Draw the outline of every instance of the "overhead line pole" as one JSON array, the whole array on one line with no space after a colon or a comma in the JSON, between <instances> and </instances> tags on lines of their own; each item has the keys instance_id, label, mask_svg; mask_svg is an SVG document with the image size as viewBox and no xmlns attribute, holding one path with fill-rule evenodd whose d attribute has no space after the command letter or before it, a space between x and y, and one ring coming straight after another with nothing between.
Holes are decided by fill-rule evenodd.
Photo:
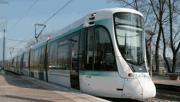
<instances>
[{"instance_id":1,"label":"overhead line pole","mask_svg":"<svg viewBox=\"0 0 180 102\"><path fill-rule=\"evenodd\" d=\"M74 0L71 0L66 4L54 14L48 19L42 24L45 24L47 22L54 16L59 12L71 2ZM14 47L21 43L21 42L25 40L32 35L35 31L32 32L32 33L19 43L14 46ZM40 28L39 26L36 30Z\"/></svg>"},{"instance_id":2,"label":"overhead line pole","mask_svg":"<svg viewBox=\"0 0 180 102\"><path fill-rule=\"evenodd\" d=\"M38 0L36 0L33 4L28 10L21 18L21 19L18 20L15 25L11 28L7 34L9 34L12 30L22 19L27 13L28 12L29 12L32 7L36 4Z\"/></svg>"},{"instance_id":3,"label":"overhead line pole","mask_svg":"<svg viewBox=\"0 0 180 102\"><path fill-rule=\"evenodd\" d=\"M5 53L5 30L4 28L3 40L3 60L2 65L3 63L2 70L4 70L4 65Z\"/></svg>"},{"instance_id":4,"label":"overhead line pole","mask_svg":"<svg viewBox=\"0 0 180 102\"><path fill-rule=\"evenodd\" d=\"M152 80L152 38L150 41L150 76ZM145 32L150 35L153 36L155 33L149 30L146 30Z\"/></svg>"},{"instance_id":5,"label":"overhead line pole","mask_svg":"<svg viewBox=\"0 0 180 102\"><path fill-rule=\"evenodd\" d=\"M35 36L36 42L38 42L38 38L39 36L42 32L46 26L45 23L47 22L54 16L64 8L71 2L74 0L71 0L67 3L54 14L42 24L36 24L35 22L34 26L35 24ZM43 26L44 26L38 35L36 33L36 25Z\"/></svg>"}]
</instances>

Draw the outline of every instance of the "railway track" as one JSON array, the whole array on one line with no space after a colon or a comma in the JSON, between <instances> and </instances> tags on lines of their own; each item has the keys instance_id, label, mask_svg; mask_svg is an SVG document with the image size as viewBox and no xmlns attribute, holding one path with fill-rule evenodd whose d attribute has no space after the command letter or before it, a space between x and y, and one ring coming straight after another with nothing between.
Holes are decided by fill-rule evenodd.
<instances>
[{"instance_id":1,"label":"railway track","mask_svg":"<svg viewBox=\"0 0 180 102\"><path fill-rule=\"evenodd\" d=\"M156 88L156 98L165 100L174 101L180 102L180 87L178 86L169 85L155 84Z\"/></svg>"},{"instance_id":2,"label":"railway track","mask_svg":"<svg viewBox=\"0 0 180 102\"><path fill-rule=\"evenodd\" d=\"M156 97L152 98L142 99L125 99L109 98L102 97L100 98L106 99L113 102L125 101L123 102L127 101L140 102L180 102L180 87L176 86L168 85L157 84L155 85L156 87Z\"/></svg>"},{"instance_id":3,"label":"railway track","mask_svg":"<svg viewBox=\"0 0 180 102\"><path fill-rule=\"evenodd\" d=\"M167 90L173 92L180 92L180 86L167 85L159 84L155 84L157 90L158 89L163 90Z\"/></svg>"}]
</instances>

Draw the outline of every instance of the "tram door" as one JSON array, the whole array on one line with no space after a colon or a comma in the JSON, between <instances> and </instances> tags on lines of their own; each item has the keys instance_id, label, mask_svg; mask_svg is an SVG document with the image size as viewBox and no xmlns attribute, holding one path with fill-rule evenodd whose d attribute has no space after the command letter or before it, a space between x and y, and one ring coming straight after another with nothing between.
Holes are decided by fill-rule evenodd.
<instances>
[{"instance_id":1,"label":"tram door","mask_svg":"<svg viewBox=\"0 0 180 102\"><path fill-rule=\"evenodd\" d=\"M69 42L70 46L70 56L71 62L70 60L71 65L70 63L71 67L70 72L71 83L71 87L74 88L79 89L79 76L78 61L78 53L79 53L78 49L79 45L78 47L79 43L79 32L74 32L76 33L72 34L70 41L69 39L70 43Z\"/></svg>"},{"instance_id":2,"label":"tram door","mask_svg":"<svg viewBox=\"0 0 180 102\"><path fill-rule=\"evenodd\" d=\"M44 80L44 56L45 58L44 53L45 52L44 49L45 49L44 46L40 48L39 51L40 56L39 67L39 79Z\"/></svg>"},{"instance_id":3,"label":"tram door","mask_svg":"<svg viewBox=\"0 0 180 102\"><path fill-rule=\"evenodd\" d=\"M36 52L31 50L30 65L30 76L33 77L34 77L34 53Z\"/></svg>"}]
</instances>

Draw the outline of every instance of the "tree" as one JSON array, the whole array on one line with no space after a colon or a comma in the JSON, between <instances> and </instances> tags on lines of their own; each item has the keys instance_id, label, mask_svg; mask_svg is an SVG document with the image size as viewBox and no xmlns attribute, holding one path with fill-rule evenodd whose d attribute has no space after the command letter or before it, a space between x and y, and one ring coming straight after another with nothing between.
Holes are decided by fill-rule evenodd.
<instances>
[{"instance_id":1,"label":"tree","mask_svg":"<svg viewBox=\"0 0 180 102\"><path fill-rule=\"evenodd\" d=\"M156 58L155 61L156 59L156 72L160 71L159 70L159 55L158 57L159 51L159 46L162 30L163 32L163 26L162 28L163 22L166 18L165 16L164 18L164 15L166 8L165 6L166 0L158 0L160 1L154 0L150 0L151 6L155 15L156 18L158 22L159 30L158 29L158 34L156 42L156 50L155 54Z\"/></svg>"},{"instance_id":2,"label":"tree","mask_svg":"<svg viewBox=\"0 0 180 102\"><path fill-rule=\"evenodd\" d=\"M180 40L178 36L180 32L180 30L177 28L180 28L179 22L179 18L178 16L180 13L180 9L178 5L180 2L179 0L158 0L160 1L149 0L151 1L151 5L153 9L154 13L155 14L159 24L159 31L158 35L159 37L161 33L162 34L163 42L163 56L165 61L168 68L168 72L173 72L174 74L176 67L177 60L176 56L178 51L179 51L180 45ZM169 62L166 57L166 50L168 46L171 50L173 55L173 59L172 63L173 63L171 67L172 67L172 71L171 70ZM160 42L160 37L156 40L159 40ZM159 52L155 53L158 54L158 53ZM157 65L156 65L157 67L159 66ZM157 58L156 61L157 63ZM169 26L169 30L168 28ZM169 39L171 40L168 40Z\"/></svg>"},{"instance_id":3,"label":"tree","mask_svg":"<svg viewBox=\"0 0 180 102\"><path fill-rule=\"evenodd\" d=\"M178 36L180 33L180 26L179 22L180 24L179 19L180 21L179 17L180 11L179 3L180 5L180 0L168 0L166 4L167 4L169 12L168 11L169 15L169 23L168 21L169 25L170 41L170 48L172 51L173 56L172 67L172 73L174 73L176 69L177 61L177 57L176 57L178 52L180 48L180 43L179 39L180 40Z\"/></svg>"}]
</instances>

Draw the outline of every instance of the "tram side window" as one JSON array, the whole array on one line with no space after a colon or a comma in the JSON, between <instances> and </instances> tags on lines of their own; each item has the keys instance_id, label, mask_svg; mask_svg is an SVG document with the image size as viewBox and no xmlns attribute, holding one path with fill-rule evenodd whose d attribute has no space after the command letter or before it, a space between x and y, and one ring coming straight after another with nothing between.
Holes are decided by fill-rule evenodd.
<instances>
[{"instance_id":1,"label":"tram side window","mask_svg":"<svg viewBox=\"0 0 180 102\"><path fill-rule=\"evenodd\" d=\"M20 58L20 68L24 67L23 66L22 57L24 55L21 55Z\"/></svg>"},{"instance_id":2,"label":"tram side window","mask_svg":"<svg viewBox=\"0 0 180 102\"><path fill-rule=\"evenodd\" d=\"M39 55L38 57L39 53L39 50L37 49L35 49L34 58L35 58L34 61L34 68L36 68L37 70L38 66L38 61L39 57L38 59Z\"/></svg>"},{"instance_id":3,"label":"tram side window","mask_svg":"<svg viewBox=\"0 0 180 102\"><path fill-rule=\"evenodd\" d=\"M28 68L28 56L29 58L28 53L25 53L24 56L24 62L23 66L26 68Z\"/></svg>"},{"instance_id":4,"label":"tram side window","mask_svg":"<svg viewBox=\"0 0 180 102\"><path fill-rule=\"evenodd\" d=\"M17 66L19 69L20 65L20 56L18 56L17 59Z\"/></svg>"},{"instance_id":5,"label":"tram side window","mask_svg":"<svg viewBox=\"0 0 180 102\"><path fill-rule=\"evenodd\" d=\"M11 64L11 60L9 60L9 67L13 66Z\"/></svg>"},{"instance_id":6,"label":"tram side window","mask_svg":"<svg viewBox=\"0 0 180 102\"><path fill-rule=\"evenodd\" d=\"M5 59L4 63L4 67L8 67L7 64L8 66L7 62L8 63Z\"/></svg>"},{"instance_id":7,"label":"tram side window","mask_svg":"<svg viewBox=\"0 0 180 102\"><path fill-rule=\"evenodd\" d=\"M14 60L14 67L17 67L17 57L15 57Z\"/></svg>"},{"instance_id":8,"label":"tram side window","mask_svg":"<svg viewBox=\"0 0 180 102\"><path fill-rule=\"evenodd\" d=\"M16 66L18 69L19 65L19 59L17 55L16 60L17 58L16 62Z\"/></svg>"},{"instance_id":9,"label":"tram side window","mask_svg":"<svg viewBox=\"0 0 180 102\"><path fill-rule=\"evenodd\" d=\"M42 50L41 63L42 64L41 67L44 68L45 68L45 52L46 46L44 46L43 45Z\"/></svg>"},{"instance_id":10,"label":"tram side window","mask_svg":"<svg viewBox=\"0 0 180 102\"><path fill-rule=\"evenodd\" d=\"M95 31L95 37L94 52L94 60L95 58L94 65L94 70L107 71L114 71L118 69L115 66L115 59L114 52L111 40L110 41L110 36L105 28L101 27L97 27Z\"/></svg>"},{"instance_id":11,"label":"tram side window","mask_svg":"<svg viewBox=\"0 0 180 102\"><path fill-rule=\"evenodd\" d=\"M31 51L31 56L30 61L31 59L30 66L32 68L34 68L34 51L35 50Z\"/></svg>"},{"instance_id":12,"label":"tram side window","mask_svg":"<svg viewBox=\"0 0 180 102\"><path fill-rule=\"evenodd\" d=\"M38 54L37 67L40 72L40 65L41 61L40 63L41 59L41 48L42 47L38 48Z\"/></svg>"},{"instance_id":13,"label":"tram side window","mask_svg":"<svg viewBox=\"0 0 180 102\"><path fill-rule=\"evenodd\" d=\"M69 70L68 65L68 40L61 40L61 38L58 46L58 68L60 69Z\"/></svg>"},{"instance_id":14,"label":"tram side window","mask_svg":"<svg viewBox=\"0 0 180 102\"><path fill-rule=\"evenodd\" d=\"M58 45L57 41L53 41L55 42L51 42L50 44L50 48L49 52L50 50L48 58L49 65L49 68L54 68L52 69L57 68L57 43Z\"/></svg>"},{"instance_id":15,"label":"tram side window","mask_svg":"<svg viewBox=\"0 0 180 102\"><path fill-rule=\"evenodd\" d=\"M78 61L79 49L78 51L79 45L79 35L80 31L76 31L78 32L73 33L71 37L71 44L72 54L71 52L72 59L71 57L72 64L71 62L72 66L72 70L78 72L79 68L78 67Z\"/></svg>"},{"instance_id":16,"label":"tram side window","mask_svg":"<svg viewBox=\"0 0 180 102\"><path fill-rule=\"evenodd\" d=\"M18 66L20 69L21 65L20 67L21 60L21 56L22 55L18 56L18 62L19 66Z\"/></svg>"},{"instance_id":17,"label":"tram side window","mask_svg":"<svg viewBox=\"0 0 180 102\"><path fill-rule=\"evenodd\" d=\"M14 67L14 57L12 60L12 67Z\"/></svg>"},{"instance_id":18,"label":"tram side window","mask_svg":"<svg viewBox=\"0 0 180 102\"><path fill-rule=\"evenodd\" d=\"M94 47L93 49L94 45L93 47L94 39L94 28L92 27L87 29L89 30L88 31L87 36L88 36L87 41L88 39L87 44L87 61L86 70L93 70L93 64L92 66L93 62L93 51Z\"/></svg>"},{"instance_id":19,"label":"tram side window","mask_svg":"<svg viewBox=\"0 0 180 102\"><path fill-rule=\"evenodd\" d=\"M33 54L33 68L36 68L36 51L34 49Z\"/></svg>"},{"instance_id":20,"label":"tram side window","mask_svg":"<svg viewBox=\"0 0 180 102\"><path fill-rule=\"evenodd\" d=\"M88 30L84 29L82 31L81 29L80 43L79 47L80 45L79 50L79 69L81 70L85 70L86 66L86 31Z\"/></svg>"}]
</instances>

